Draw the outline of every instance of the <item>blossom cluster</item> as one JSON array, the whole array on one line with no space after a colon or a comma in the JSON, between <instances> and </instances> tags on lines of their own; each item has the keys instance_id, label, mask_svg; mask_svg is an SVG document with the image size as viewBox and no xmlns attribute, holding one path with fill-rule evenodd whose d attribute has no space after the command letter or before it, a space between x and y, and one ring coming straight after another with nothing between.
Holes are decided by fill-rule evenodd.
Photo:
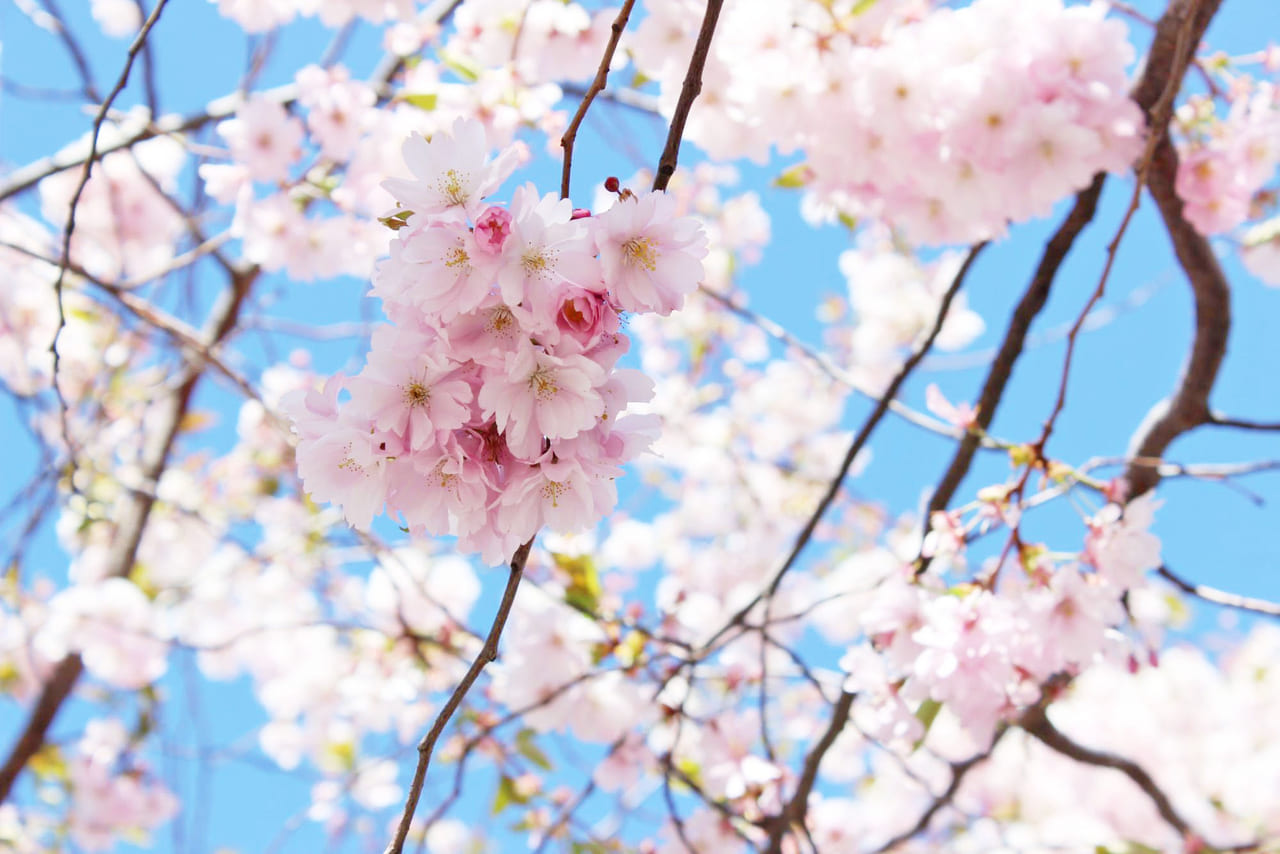
<instances>
[{"instance_id":1,"label":"blossom cluster","mask_svg":"<svg viewBox=\"0 0 1280 854\"><path fill-rule=\"evenodd\" d=\"M384 506L417 532L457 536L462 550L479 552L489 563L504 560L544 525L571 531L594 523L616 504L615 476L656 436L656 417L623 413L628 403L647 400L653 385L641 372L615 367L630 343L621 330L621 312L671 313L699 285L707 241L695 219L672 217L674 201L663 194L622 192L613 207L595 216L552 194L540 197L531 184L517 189L508 208L484 201L509 176L520 155L512 146L490 159L483 126L459 119L450 132L407 140L403 156L414 178L389 180L385 185L403 207L387 221L399 227L388 259L377 268L371 293L382 299L390 323L375 331L365 370L353 378L333 377L323 391L295 395L287 403L299 434L298 467L313 497L341 504L350 523L364 528Z\"/></svg>"},{"instance_id":2,"label":"blossom cluster","mask_svg":"<svg viewBox=\"0 0 1280 854\"><path fill-rule=\"evenodd\" d=\"M1232 89L1231 105L1225 118L1217 118L1211 99L1193 98L1179 110L1178 118L1187 135L1181 147L1175 189L1184 202L1184 214L1194 227L1204 235L1218 234L1235 228L1251 218L1258 192L1273 178L1280 160L1280 86L1264 81L1255 83L1242 77Z\"/></svg>"},{"instance_id":3,"label":"blossom cluster","mask_svg":"<svg viewBox=\"0 0 1280 854\"><path fill-rule=\"evenodd\" d=\"M817 208L857 219L877 218L902 229L918 244L968 242L1002 235L1008 222L1045 214L1059 198L1087 184L1096 171L1125 171L1140 150L1144 120L1128 94L1126 68L1134 56L1123 23L1105 17L1101 5L1064 7L1061 0L980 0L960 9L938 8L924 15L919 3L887 4L878 28L868 28L859 4L818 15L809 3L757 0L728 10L705 73L716 98L701 101L687 134L715 157L764 159L771 145L785 152L801 149L807 159L784 175L784 184L806 186ZM674 107L683 74L670 41L675 32L696 33L696 4L668 0L651 5L631 47L639 69L661 83L663 109Z\"/></svg>"}]
</instances>

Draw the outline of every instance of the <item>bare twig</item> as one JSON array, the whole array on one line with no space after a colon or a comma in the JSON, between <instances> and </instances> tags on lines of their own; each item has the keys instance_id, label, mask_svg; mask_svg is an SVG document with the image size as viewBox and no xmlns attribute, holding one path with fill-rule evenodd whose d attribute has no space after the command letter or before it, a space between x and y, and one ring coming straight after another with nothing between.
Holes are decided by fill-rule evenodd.
<instances>
[{"instance_id":1,"label":"bare twig","mask_svg":"<svg viewBox=\"0 0 1280 854\"><path fill-rule=\"evenodd\" d=\"M1015 364L1023 352L1031 325L1046 303L1058 271L1078 236L1094 217L1106 175L1098 173L1087 188L1079 193L1071 210L1046 245L1032 279L1012 315L999 350L988 371L976 408L976 431L971 432L962 439L930 500L925 518L929 518L934 512L945 510L971 466L980 442L979 436L990 427L1007 388ZM922 556L918 570L921 574L927 568L929 559Z\"/></svg>"},{"instance_id":2,"label":"bare twig","mask_svg":"<svg viewBox=\"0 0 1280 854\"><path fill-rule=\"evenodd\" d=\"M706 62L722 5L723 0L709 0L682 87L670 124L669 130L652 187L653 191L664 191L676 169L680 144L690 110L702 87L702 73Z\"/></svg>"},{"instance_id":3,"label":"bare twig","mask_svg":"<svg viewBox=\"0 0 1280 854\"><path fill-rule=\"evenodd\" d=\"M437 742L451 718L486 665L497 658L499 641L512 607L533 542L532 538L517 549L511 560L508 581L484 644L468 671L456 687L437 716L431 728L418 745L419 756L408 795L395 836L386 849L386 854L400 854L408 835L416 807L421 795L432 753Z\"/></svg>"},{"instance_id":4,"label":"bare twig","mask_svg":"<svg viewBox=\"0 0 1280 854\"><path fill-rule=\"evenodd\" d=\"M1234 428L1255 431L1280 431L1280 422L1263 422L1229 417L1219 413L1211 412L1206 423L1217 426Z\"/></svg>"},{"instance_id":5,"label":"bare twig","mask_svg":"<svg viewBox=\"0 0 1280 854\"><path fill-rule=\"evenodd\" d=\"M1174 573L1166 566L1161 566L1155 572L1183 592L1216 605L1246 612L1259 614L1272 617L1280 617L1280 604L1265 600L1241 595L1194 583Z\"/></svg>"},{"instance_id":6,"label":"bare twig","mask_svg":"<svg viewBox=\"0 0 1280 854\"><path fill-rule=\"evenodd\" d=\"M134 62L146 43L148 36L166 5L168 0L158 0L151 14L146 20L128 50L126 60L115 85L101 105L92 124L88 154L84 161L80 179L70 200L63 236L59 269L54 285L58 312L58 322L50 347L53 359L52 378L51 383L58 401L63 437L74 466L74 450L67 424L68 403L62 393L58 380L60 364L58 341L67 324L63 296L64 283L71 260L71 242L75 228L78 203L90 178L93 165L97 157L97 142L111 106L127 85Z\"/></svg>"},{"instance_id":7,"label":"bare twig","mask_svg":"<svg viewBox=\"0 0 1280 854\"><path fill-rule=\"evenodd\" d=\"M0 770L0 802L7 800L18 775L41 746L57 712L70 694L84 668L79 654L71 654L61 660L46 681L21 733ZM140 463L142 483L154 485L161 476L204 367L203 360L191 360L183 371L175 388L157 405L160 411L155 421L155 430L144 448ZM105 560L105 577L123 577L132 569L155 499L154 489L140 489L124 492L115 511L115 535ZM247 268L233 279L230 287L212 313L206 328L205 339L212 348L233 329L257 274L257 268Z\"/></svg>"},{"instance_id":8,"label":"bare twig","mask_svg":"<svg viewBox=\"0 0 1280 854\"><path fill-rule=\"evenodd\" d=\"M827 728L818 742L806 757L795 791L782 810L774 819L770 828L766 854L780 854L782 841L790 827L804 825L809 797L815 784L822 760L844 728L848 721L856 693L847 690L842 692L833 709Z\"/></svg>"},{"instance_id":9,"label":"bare twig","mask_svg":"<svg viewBox=\"0 0 1280 854\"><path fill-rule=\"evenodd\" d=\"M67 28L65 18L54 0L40 0L41 4L52 20L58 36L63 43L81 79L82 94L89 102L98 102L100 97L93 80L92 72L87 59L77 40Z\"/></svg>"},{"instance_id":10,"label":"bare twig","mask_svg":"<svg viewBox=\"0 0 1280 854\"><path fill-rule=\"evenodd\" d=\"M1132 760L1110 753L1089 748L1077 743L1060 731L1050 722L1043 704L1036 704L1020 717L1019 727L1053 750L1079 762L1100 767L1111 768L1124 774L1146 794L1164 821L1186 839L1194 831L1174 808L1167 795L1162 791L1148 772Z\"/></svg>"},{"instance_id":11,"label":"bare twig","mask_svg":"<svg viewBox=\"0 0 1280 854\"><path fill-rule=\"evenodd\" d=\"M998 729L989 748L964 760L950 763L951 778L945 789L931 801L929 805L921 814L913 826L893 837L874 850L873 854L883 854L924 831L937 813L952 802L966 775L975 767L989 758L996 745L1007 730L1007 726Z\"/></svg>"},{"instance_id":12,"label":"bare twig","mask_svg":"<svg viewBox=\"0 0 1280 854\"><path fill-rule=\"evenodd\" d=\"M932 347L944 324L952 302L962 286L969 271L986 244L982 242L972 247L954 277L941 301L931 330L904 363L878 400L875 406L854 437L835 476L829 482L827 490L798 535L786 559L773 576L768 586L740 609L705 645L708 649L734 625L740 625L753 608L762 601L772 599L786 575L794 565L812 537L819 524L841 489L844 479L857 456L865 446L889 408L889 402ZM767 614L764 624L769 622Z\"/></svg>"},{"instance_id":13,"label":"bare twig","mask_svg":"<svg viewBox=\"0 0 1280 854\"><path fill-rule=\"evenodd\" d=\"M635 0L625 0L617 16L611 26L611 34L594 78L584 95L561 140L561 146L564 150L561 184L561 199L569 199L573 148L579 128L596 96L605 89L609 70L620 38L626 26Z\"/></svg>"}]
</instances>

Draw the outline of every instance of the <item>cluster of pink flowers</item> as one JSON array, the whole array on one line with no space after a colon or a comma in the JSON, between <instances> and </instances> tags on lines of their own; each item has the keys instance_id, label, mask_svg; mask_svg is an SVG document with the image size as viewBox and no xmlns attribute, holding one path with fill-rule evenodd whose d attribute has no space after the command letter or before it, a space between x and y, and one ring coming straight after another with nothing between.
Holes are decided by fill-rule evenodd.
<instances>
[{"instance_id":1,"label":"cluster of pink flowers","mask_svg":"<svg viewBox=\"0 0 1280 854\"><path fill-rule=\"evenodd\" d=\"M1193 98L1179 110L1178 118L1187 136L1181 146L1176 191L1184 202L1184 214L1194 227L1204 235L1218 234L1240 226L1252 217L1257 194L1274 176L1280 160L1280 86L1265 81L1256 83L1248 78L1240 78L1231 89L1231 106L1225 119L1217 118L1211 98Z\"/></svg>"},{"instance_id":2,"label":"cluster of pink flowers","mask_svg":"<svg viewBox=\"0 0 1280 854\"><path fill-rule=\"evenodd\" d=\"M918 244L966 242L1002 235L1008 223L1047 213L1057 200L1088 183L1095 171L1125 171L1140 150L1144 120L1129 97L1126 68L1134 56L1123 23L1105 17L1101 5L1064 7L1061 0L979 0L961 9L938 8L911 23L921 4L898 4L878 32L867 31L858 4L817 14L809 3L756 0L728 9L713 48L706 77L715 97L702 99L687 133L715 157L766 157L769 147L803 151L807 159L786 176L810 190L822 209L858 219L877 218L904 230ZM696 32L697 5L670 0L652 5L632 47L640 70L663 83L663 108L673 107L683 74L670 35Z\"/></svg>"},{"instance_id":3,"label":"cluster of pink flowers","mask_svg":"<svg viewBox=\"0 0 1280 854\"><path fill-rule=\"evenodd\" d=\"M665 195L622 192L613 208L594 216L553 195L540 197L530 184L517 189L508 209L484 201L508 177L519 157L513 147L490 159L482 125L460 119L449 134L409 138L403 151L413 179L390 179L385 185L403 207L390 221L400 226L389 257L374 275L372 293L382 299L390 324L376 330L365 369L357 377L333 377L323 391L293 395L286 403L299 433L298 468L312 496L341 504L349 522L363 528L385 506L415 532L458 536L460 548L499 563L544 526L571 531L593 524L614 507L620 466L648 447L656 433L656 417L622 414L628 403L648 400L653 385L641 372L614 367L630 343L620 331L620 312L671 313L701 281L706 239L695 219L673 217L674 201Z\"/></svg>"}]
</instances>

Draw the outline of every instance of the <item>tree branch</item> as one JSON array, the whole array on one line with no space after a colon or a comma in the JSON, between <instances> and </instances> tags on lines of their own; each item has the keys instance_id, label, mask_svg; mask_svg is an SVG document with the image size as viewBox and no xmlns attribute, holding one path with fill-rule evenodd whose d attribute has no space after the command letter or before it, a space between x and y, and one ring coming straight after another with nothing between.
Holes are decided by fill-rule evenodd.
<instances>
[{"instance_id":1,"label":"tree branch","mask_svg":"<svg viewBox=\"0 0 1280 854\"><path fill-rule=\"evenodd\" d=\"M517 549L511 560L508 581L484 644L466 674L455 688L417 748L419 757L407 799L394 837L386 850L386 854L398 854L402 852L421 793L434 747L454 713L487 664L497 659L500 637L513 605L520 581L533 543L531 539Z\"/></svg>"},{"instance_id":2,"label":"tree branch","mask_svg":"<svg viewBox=\"0 0 1280 854\"><path fill-rule=\"evenodd\" d=\"M836 474L829 483L828 488L797 537L787 558L774 575L768 587L741 608L706 644L707 649L734 625L740 625L752 609L763 600L771 598L777 591L783 579L799 558L826 512L834 501L853 462L867 443L903 384L929 351L944 325L951 304L961 288L974 262L987 244L983 242L972 247L954 277L943 297L929 333L906 360L883 393L853 439ZM768 624L767 614L764 623Z\"/></svg>"},{"instance_id":3,"label":"tree branch","mask_svg":"<svg viewBox=\"0 0 1280 854\"><path fill-rule=\"evenodd\" d=\"M617 16L611 26L611 33L593 81L583 96L578 108L561 139L561 146L564 150L561 186L561 199L569 199L573 148L578 130L596 96L605 89L609 69L613 59L617 45L625 28L635 0L625 0Z\"/></svg>"},{"instance_id":4,"label":"tree branch","mask_svg":"<svg viewBox=\"0 0 1280 854\"><path fill-rule=\"evenodd\" d=\"M0 803L6 801L19 774L44 741L48 730L61 706L70 694L84 669L78 653L62 658L44 685L23 729L0 770ZM140 467L142 483L153 487L159 480L207 361L192 354L177 387L158 404L162 410L150 441L144 447ZM132 569L155 498L154 488L124 491L116 508L114 537L105 562L107 577L124 577ZM207 326L205 351L214 348L233 328L257 274L257 268L248 268L233 278L231 286L211 315Z\"/></svg>"},{"instance_id":5,"label":"tree branch","mask_svg":"<svg viewBox=\"0 0 1280 854\"><path fill-rule=\"evenodd\" d=\"M1194 583L1174 573L1166 566L1162 565L1155 572L1183 592L1213 604L1246 612L1280 618L1280 604L1260 599L1249 597Z\"/></svg>"},{"instance_id":6,"label":"tree branch","mask_svg":"<svg viewBox=\"0 0 1280 854\"><path fill-rule=\"evenodd\" d=\"M664 191L676 169L680 144L688 116L694 101L701 91L703 71L717 23L723 0L707 0L707 6L678 100L671 121L668 134L652 187L653 191Z\"/></svg>"},{"instance_id":7,"label":"tree branch","mask_svg":"<svg viewBox=\"0 0 1280 854\"><path fill-rule=\"evenodd\" d=\"M1018 723L1020 727L1054 751L1083 763L1117 770L1129 777L1150 799L1164 821L1185 838L1195 833L1177 812L1168 797L1143 768L1131 760L1111 753L1091 749L1077 743L1057 729L1049 720L1043 704L1037 704L1025 712Z\"/></svg>"},{"instance_id":8,"label":"tree branch","mask_svg":"<svg viewBox=\"0 0 1280 854\"><path fill-rule=\"evenodd\" d=\"M1166 121L1151 127L1149 132L1158 135L1146 183L1160 213L1178 259L1192 289L1195 306L1195 332L1187 363L1174 391L1150 411L1131 440L1129 457L1159 458L1177 436L1211 420L1208 399L1224 356L1230 327L1229 286L1207 240L1197 232L1183 216L1183 205L1175 190L1178 156L1169 139ZM1157 56L1167 56L1173 74L1183 76L1194 50L1178 55L1184 28L1192 46L1198 44L1222 0L1175 0L1158 24L1152 50L1152 66ZM1157 467L1130 465L1125 474L1132 498L1150 490L1161 480Z\"/></svg>"}]
</instances>

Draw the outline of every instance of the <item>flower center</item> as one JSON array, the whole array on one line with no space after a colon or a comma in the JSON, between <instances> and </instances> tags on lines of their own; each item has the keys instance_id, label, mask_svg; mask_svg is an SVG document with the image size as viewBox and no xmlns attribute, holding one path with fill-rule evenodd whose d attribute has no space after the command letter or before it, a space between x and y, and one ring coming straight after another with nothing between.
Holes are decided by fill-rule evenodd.
<instances>
[{"instance_id":1,"label":"flower center","mask_svg":"<svg viewBox=\"0 0 1280 854\"><path fill-rule=\"evenodd\" d=\"M541 491L544 498L550 500L553 507L558 507L558 499L567 489L566 485L562 482L548 481L543 486Z\"/></svg>"},{"instance_id":2,"label":"flower center","mask_svg":"<svg viewBox=\"0 0 1280 854\"><path fill-rule=\"evenodd\" d=\"M460 174L457 170L449 169L438 183L439 190L442 196L452 205L460 206L465 204L469 199L469 195L464 187L464 180L465 176Z\"/></svg>"},{"instance_id":3,"label":"flower center","mask_svg":"<svg viewBox=\"0 0 1280 854\"><path fill-rule=\"evenodd\" d=\"M419 381L413 380L404 390L404 400L407 405L411 407L416 407L425 405L429 400L430 396L430 392L429 388Z\"/></svg>"},{"instance_id":4,"label":"flower center","mask_svg":"<svg viewBox=\"0 0 1280 854\"><path fill-rule=\"evenodd\" d=\"M553 372L544 368L539 368L529 377L529 386L538 400L545 401L553 399L559 390Z\"/></svg>"},{"instance_id":5,"label":"flower center","mask_svg":"<svg viewBox=\"0 0 1280 854\"><path fill-rule=\"evenodd\" d=\"M462 246L458 245L449 249L445 254L444 262L447 267L460 270L462 272L469 272L471 268L469 255Z\"/></svg>"},{"instance_id":6,"label":"flower center","mask_svg":"<svg viewBox=\"0 0 1280 854\"><path fill-rule=\"evenodd\" d=\"M644 237L635 237L623 244L622 249L625 263L632 267L641 267L651 272L656 270L658 251L652 238Z\"/></svg>"}]
</instances>

